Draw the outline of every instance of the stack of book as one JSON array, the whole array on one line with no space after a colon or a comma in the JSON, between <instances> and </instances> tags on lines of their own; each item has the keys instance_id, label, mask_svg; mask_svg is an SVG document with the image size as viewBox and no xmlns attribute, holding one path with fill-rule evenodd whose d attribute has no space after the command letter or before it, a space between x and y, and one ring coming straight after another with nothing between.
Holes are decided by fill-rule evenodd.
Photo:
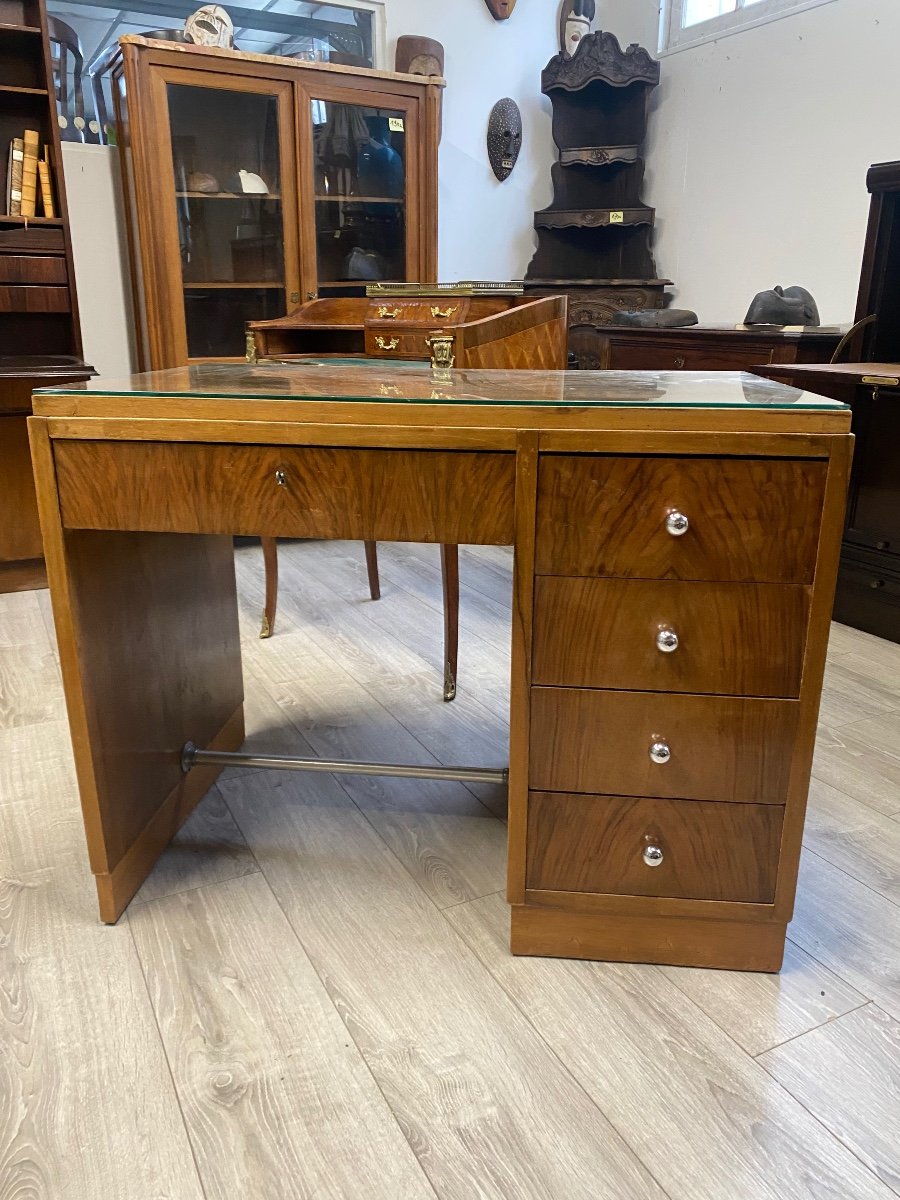
<instances>
[{"instance_id":1,"label":"stack of book","mask_svg":"<svg viewBox=\"0 0 900 1200\"><path fill-rule=\"evenodd\" d=\"M53 198L49 149L46 145L40 158L40 134L34 130L25 130L22 137L12 139L10 143L6 183L6 214L10 216L33 216L56 217Z\"/></svg>"}]
</instances>

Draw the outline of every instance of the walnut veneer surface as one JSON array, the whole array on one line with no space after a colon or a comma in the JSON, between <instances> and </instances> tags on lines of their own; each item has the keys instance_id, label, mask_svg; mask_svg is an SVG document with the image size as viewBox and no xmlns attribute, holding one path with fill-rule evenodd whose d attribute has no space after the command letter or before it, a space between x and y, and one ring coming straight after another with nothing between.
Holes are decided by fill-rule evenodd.
<instances>
[{"instance_id":1,"label":"walnut veneer surface","mask_svg":"<svg viewBox=\"0 0 900 1200\"><path fill-rule=\"evenodd\" d=\"M168 840L217 776L214 768L179 773L183 743L236 749L244 737L231 538L248 505L279 536L514 544L515 556L511 682L508 885L514 953L778 970L791 916L851 452L848 410L834 402L744 376L460 371L310 362L291 366L194 367L49 391L37 397L30 427L56 623L89 848L104 921L117 920Z\"/></svg>"}]
</instances>

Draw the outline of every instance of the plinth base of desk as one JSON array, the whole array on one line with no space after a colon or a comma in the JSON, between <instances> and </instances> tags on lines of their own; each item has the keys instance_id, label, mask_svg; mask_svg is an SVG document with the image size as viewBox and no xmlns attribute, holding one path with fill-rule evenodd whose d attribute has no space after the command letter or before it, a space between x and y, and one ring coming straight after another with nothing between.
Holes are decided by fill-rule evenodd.
<instances>
[{"instance_id":1,"label":"plinth base of desk","mask_svg":"<svg viewBox=\"0 0 900 1200\"><path fill-rule=\"evenodd\" d=\"M197 766L170 792L151 820L111 872L95 875L101 919L105 924L114 924L138 890L171 840L216 781L223 768L219 766ZM239 706L209 745L211 750L232 751L240 749L245 737L243 706Z\"/></svg>"},{"instance_id":2,"label":"plinth base of desk","mask_svg":"<svg viewBox=\"0 0 900 1200\"><path fill-rule=\"evenodd\" d=\"M529 905L512 905L511 950L515 955L661 964L776 973L782 967L787 924L744 921L726 921L688 917L626 916L564 911Z\"/></svg>"}]
</instances>

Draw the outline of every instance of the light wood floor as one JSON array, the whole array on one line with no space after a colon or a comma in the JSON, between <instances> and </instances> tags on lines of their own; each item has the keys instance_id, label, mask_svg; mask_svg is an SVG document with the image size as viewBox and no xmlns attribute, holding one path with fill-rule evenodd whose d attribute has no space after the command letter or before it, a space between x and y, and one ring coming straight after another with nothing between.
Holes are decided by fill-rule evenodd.
<instances>
[{"instance_id":1,"label":"light wood floor","mask_svg":"<svg viewBox=\"0 0 900 1200\"><path fill-rule=\"evenodd\" d=\"M0 1197L4 1200L279 1200L290 1197L342 1200L608 1200L885 1200L900 1193L900 648L835 625L797 910L781 977L511 958L505 944L503 795L488 787L245 772L226 776L194 815L117 928L100 927L85 852L46 593L0 596ZM250 742L259 748L420 762L504 764L511 558L504 550L464 552L460 692L453 706L440 701L440 585L436 549L382 546L383 599L368 602L361 544L285 545L278 633L267 643L256 639L263 578L257 547L237 551Z\"/></svg>"}]
</instances>

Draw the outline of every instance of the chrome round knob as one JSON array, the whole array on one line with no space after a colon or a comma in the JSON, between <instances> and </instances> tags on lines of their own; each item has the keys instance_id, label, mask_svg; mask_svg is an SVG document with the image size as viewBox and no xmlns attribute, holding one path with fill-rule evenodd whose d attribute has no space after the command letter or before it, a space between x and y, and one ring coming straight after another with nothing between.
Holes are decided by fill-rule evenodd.
<instances>
[{"instance_id":1,"label":"chrome round knob","mask_svg":"<svg viewBox=\"0 0 900 1200\"><path fill-rule=\"evenodd\" d=\"M655 844L649 844L645 846L642 856L643 861L648 867L655 868L662 865L664 858L664 853L663 848Z\"/></svg>"},{"instance_id":2,"label":"chrome round knob","mask_svg":"<svg viewBox=\"0 0 900 1200\"><path fill-rule=\"evenodd\" d=\"M684 535L689 529L689 520L687 516L678 510L674 510L669 513L666 519L665 524L666 529L669 534L674 537L679 537Z\"/></svg>"},{"instance_id":3,"label":"chrome round knob","mask_svg":"<svg viewBox=\"0 0 900 1200\"><path fill-rule=\"evenodd\" d=\"M674 630L670 629L661 629L657 635L656 640L656 645L658 650L663 653L671 653L678 649L679 643L678 637Z\"/></svg>"},{"instance_id":4,"label":"chrome round knob","mask_svg":"<svg viewBox=\"0 0 900 1200\"><path fill-rule=\"evenodd\" d=\"M652 761L657 764L664 764L670 761L671 755L670 747L665 742L657 741L650 746L649 754Z\"/></svg>"}]
</instances>

